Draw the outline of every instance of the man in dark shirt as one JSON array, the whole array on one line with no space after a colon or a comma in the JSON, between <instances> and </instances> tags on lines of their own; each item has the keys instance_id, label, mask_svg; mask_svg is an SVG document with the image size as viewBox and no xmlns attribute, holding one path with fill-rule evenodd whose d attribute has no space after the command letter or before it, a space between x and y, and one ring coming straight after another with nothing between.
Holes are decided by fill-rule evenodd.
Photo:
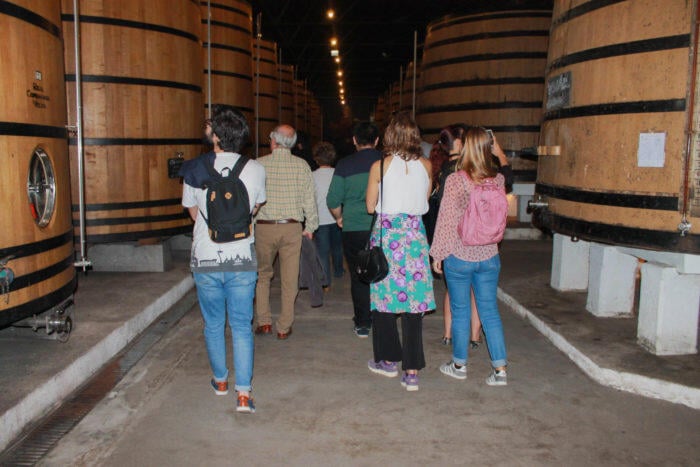
<instances>
[{"instance_id":1,"label":"man in dark shirt","mask_svg":"<svg viewBox=\"0 0 700 467\"><path fill-rule=\"evenodd\" d=\"M327 204L337 223L342 229L343 249L351 274L351 293L354 310L354 333L361 338L368 338L371 327L369 285L359 280L355 271L358 252L365 247L372 227L372 217L367 211L365 200L369 170L374 162L381 159L382 155L376 148L379 140L379 133L377 127L368 121L357 124L353 130L353 141L357 152L340 160L337 164L326 199Z\"/></svg>"}]
</instances>

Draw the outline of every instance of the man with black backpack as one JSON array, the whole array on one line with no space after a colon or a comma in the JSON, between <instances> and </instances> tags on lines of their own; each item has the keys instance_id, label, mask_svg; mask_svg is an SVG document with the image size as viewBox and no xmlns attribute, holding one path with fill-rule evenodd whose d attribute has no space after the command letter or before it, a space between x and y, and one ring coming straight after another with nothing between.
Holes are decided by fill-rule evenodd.
<instances>
[{"instance_id":1,"label":"man with black backpack","mask_svg":"<svg viewBox=\"0 0 700 467\"><path fill-rule=\"evenodd\" d=\"M213 151L183 164L180 174L184 177L183 203L195 222L193 234L191 264L204 323L205 342L213 375L211 385L218 396L228 393L228 369L226 364L225 327L227 317L232 331L235 378L235 389L238 393L236 411L250 413L255 410L251 393L254 345L251 324L253 316L253 300L257 278L257 262L251 225L252 216L266 200L265 181L265 170L259 163L239 154L248 139L249 128L243 115L229 105L214 105L212 111L212 119L206 130L207 136L214 147Z\"/></svg>"}]
</instances>

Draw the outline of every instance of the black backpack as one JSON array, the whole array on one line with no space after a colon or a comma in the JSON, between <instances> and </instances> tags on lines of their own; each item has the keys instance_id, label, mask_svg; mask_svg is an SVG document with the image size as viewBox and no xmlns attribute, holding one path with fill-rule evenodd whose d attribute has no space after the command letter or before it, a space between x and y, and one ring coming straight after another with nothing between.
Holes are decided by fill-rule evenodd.
<instances>
[{"instance_id":1,"label":"black backpack","mask_svg":"<svg viewBox=\"0 0 700 467\"><path fill-rule=\"evenodd\" d=\"M201 214L207 223L211 240L217 243L225 243L248 238L251 233L251 218L248 191L239 176L249 159L241 155L240 158L226 176L219 173L215 170L213 163L207 160L205 164L209 173L210 177L204 184L203 188L207 190L206 199L208 218Z\"/></svg>"}]
</instances>

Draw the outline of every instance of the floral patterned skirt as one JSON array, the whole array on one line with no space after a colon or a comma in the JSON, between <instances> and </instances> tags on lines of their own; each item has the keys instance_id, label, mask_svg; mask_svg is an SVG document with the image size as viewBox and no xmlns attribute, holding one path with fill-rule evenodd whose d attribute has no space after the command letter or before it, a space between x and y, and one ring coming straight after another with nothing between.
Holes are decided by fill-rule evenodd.
<instances>
[{"instance_id":1,"label":"floral patterned skirt","mask_svg":"<svg viewBox=\"0 0 700 467\"><path fill-rule=\"evenodd\" d=\"M379 245L379 222L382 222L382 247L389 265L389 272L386 278L379 282L370 285L371 309L381 312L396 313L424 313L435 309L432 273L430 269L429 249L421 216L402 214L381 214L373 227L370 239L371 246Z\"/></svg>"}]
</instances>

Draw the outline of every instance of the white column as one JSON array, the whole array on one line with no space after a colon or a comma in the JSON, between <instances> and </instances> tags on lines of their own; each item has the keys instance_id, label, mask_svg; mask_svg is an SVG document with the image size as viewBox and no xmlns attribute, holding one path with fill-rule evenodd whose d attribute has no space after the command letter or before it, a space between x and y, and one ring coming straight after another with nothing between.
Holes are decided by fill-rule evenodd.
<instances>
[{"instance_id":1,"label":"white column","mask_svg":"<svg viewBox=\"0 0 700 467\"><path fill-rule=\"evenodd\" d=\"M586 308L592 314L599 317L608 317L631 316L633 311L634 304L635 276L638 261L636 257L620 252L617 247L604 245L592 242L590 249L590 260L589 283Z\"/></svg>"},{"instance_id":2,"label":"white column","mask_svg":"<svg viewBox=\"0 0 700 467\"><path fill-rule=\"evenodd\" d=\"M570 237L558 234L554 234L553 244L552 267L550 283L551 287L560 291L586 290L588 286L589 254L589 242L583 241L572 242Z\"/></svg>"},{"instance_id":3,"label":"white column","mask_svg":"<svg viewBox=\"0 0 700 467\"><path fill-rule=\"evenodd\" d=\"M525 195L519 195L517 202L517 217L519 222L530 223L532 219L532 215L527 212L528 206L529 201L533 200L533 196Z\"/></svg>"},{"instance_id":4,"label":"white column","mask_svg":"<svg viewBox=\"0 0 700 467\"><path fill-rule=\"evenodd\" d=\"M698 319L700 304L700 274L681 274L673 267L656 263L648 262L642 266L641 290L637 337L640 344L656 355L680 355L697 353Z\"/></svg>"}]
</instances>

